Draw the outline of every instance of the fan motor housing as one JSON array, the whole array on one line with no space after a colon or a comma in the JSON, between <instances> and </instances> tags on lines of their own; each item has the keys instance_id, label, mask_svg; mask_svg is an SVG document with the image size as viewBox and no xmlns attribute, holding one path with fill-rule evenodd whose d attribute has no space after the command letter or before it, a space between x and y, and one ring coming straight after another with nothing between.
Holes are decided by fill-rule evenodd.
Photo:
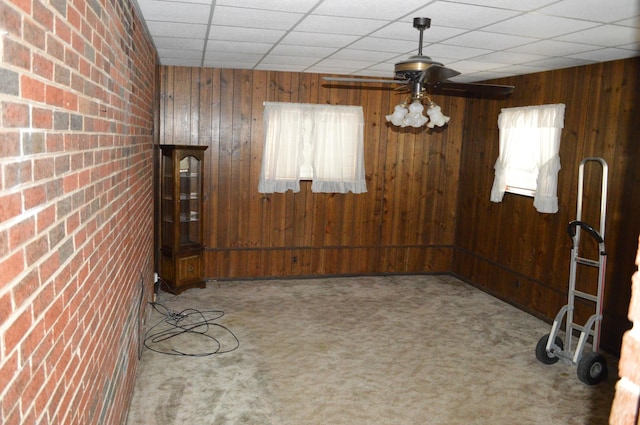
<instances>
[{"instance_id":1,"label":"fan motor housing","mask_svg":"<svg viewBox=\"0 0 640 425\"><path fill-rule=\"evenodd\" d=\"M411 56L408 60L399 62L395 64L394 70L397 78L407 79L411 79L411 77L416 75L427 69L432 65L436 65L443 66L443 64L432 60L430 57L422 55L417 55L415 56Z\"/></svg>"}]
</instances>

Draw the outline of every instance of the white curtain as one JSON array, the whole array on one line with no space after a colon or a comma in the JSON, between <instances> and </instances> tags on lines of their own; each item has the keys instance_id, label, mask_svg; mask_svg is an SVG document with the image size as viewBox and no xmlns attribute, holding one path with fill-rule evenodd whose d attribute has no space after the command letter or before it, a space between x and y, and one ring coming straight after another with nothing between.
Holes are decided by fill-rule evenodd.
<instances>
[{"instance_id":1,"label":"white curtain","mask_svg":"<svg viewBox=\"0 0 640 425\"><path fill-rule=\"evenodd\" d=\"M561 167L559 153L561 132L564 125L565 104L546 105L511 108L503 108L498 118L498 126L500 130L499 143L500 154L495 164L495 177L490 198L492 202L501 202L506 188L507 171L510 163L513 163L515 156L522 152L519 148L519 144L526 143L534 143L533 149L537 174L534 201L534 206L539 212L548 213L554 213L558 211L557 187L557 176ZM532 152L531 148L525 151Z\"/></svg>"},{"instance_id":2,"label":"white curtain","mask_svg":"<svg viewBox=\"0 0 640 425\"><path fill-rule=\"evenodd\" d=\"M311 188L313 192L358 193L366 192L364 161L363 134L364 122L362 108L354 106L344 106L267 102L265 106L264 115L265 136L261 175L259 182L259 192L263 193L284 192L290 189L297 193L300 189L299 182L301 178L310 178L312 182ZM306 170L301 177L301 169L310 169L309 176Z\"/></svg>"},{"instance_id":3,"label":"white curtain","mask_svg":"<svg viewBox=\"0 0 640 425\"><path fill-rule=\"evenodd\" d=\"M303 152L302 137L304 118L302 109L288 104L280 104L276 105L266 103L264 111L264 128L265 140L263 152L261 173L259 181L259 192L264 193L285 192L289 189L299 193L300 170Z\"/></svg>"}]
</instances>

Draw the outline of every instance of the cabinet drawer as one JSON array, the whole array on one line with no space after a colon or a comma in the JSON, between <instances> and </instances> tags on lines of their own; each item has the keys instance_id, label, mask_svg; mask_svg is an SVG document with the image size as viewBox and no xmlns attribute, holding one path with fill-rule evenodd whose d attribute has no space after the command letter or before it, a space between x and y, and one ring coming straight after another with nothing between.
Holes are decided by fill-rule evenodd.
<instances>
[{"instance_id":1,"label":"cabinet drawer","mask_svg":"<svg viewBox=\"0 0 640 425\"><path fill-rule=\"evenodd\" d=\"M202 279L202 255L198 253L198 255L183 257L177 259L177 281L187 283L194 280L198 281Z\"/></svg>"}]
</instances>

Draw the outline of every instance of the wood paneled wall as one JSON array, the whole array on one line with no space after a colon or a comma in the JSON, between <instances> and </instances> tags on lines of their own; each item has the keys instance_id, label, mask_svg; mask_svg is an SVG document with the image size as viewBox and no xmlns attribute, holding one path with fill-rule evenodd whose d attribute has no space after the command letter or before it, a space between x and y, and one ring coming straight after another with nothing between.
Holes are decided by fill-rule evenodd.
<instances>
[{"instance_id":1,"label":"wood paneled wall","mask_svg":"<svg viewBox=\"0 0 640 425\"><path fill-rule=\"evenodd\" d=\"M445 113L453 117L449 128L437 130L396 129L388 125L384 118L405 95L386 87L363 87L329 84L316 74L201 68L161 67L161 105L160 144L209 145L206 167L206 276L214 279L248 277L301 276L344 274L447 272L451 270L453 251L464 99L438 99ZM303 182L299 193L261 194L257 191L263 145L263 105L264 101L363 105L365 121L365 164L368 193L364 194L320 194L310 192L310 182Z\"/></svg>"},{"instance_id":2,"label":"wood paneled wall","mask_svg":"<svg viewBox=\"0 0 640 425\"><path fill-rule=\"evenodd\" d=\"M545 318L552 318L567 301L571 240L566 231L567 224L576 217L578 166L584 157L603 157L609 165L609 175L605 241L608 254L606 280L602 346L615 353L619 349L622 332L630 326L626 318L630 296L631 276L636 269L634 261L640 229L640 121L639 94L640 58L631 59L503 79L499 83L516 85L516 89L507 102L472 100L467 101L463 136L455 260L453 272L507 300ZM497 117L501 108L552 103L566 103L565 124L562 134L560 153L562 168L559 174L559 212L555 214L540 214L534 209L531 198L506 193L502 203L490 203L489 196L494 175L493 166L498 154ZM583 220L599 228L601 170L597 164L585 166L585 192L583 208ZM588 271L577 278L578 284L594 293L597 277ZM580 248L591 258L597 258L593 243ZM586 307L581 315L592 314Z\"/></svg>"},{"instance_id":3,"label":"wood paneled wall","mask_svg":"<svg viewBox=\"0 0 640 425\"><path fill-rule=\"evenodd\" d=\"M468 99L438 96L434 98L452 118L447 128L435 130L391 128L383 118L403 96L383 87L329 85L317 74L173 67L161 67L160 143L207 145L206 254L206 276L213 279L387 273L451 272L532 313L551 320L566 301L571 240L566 233L567 223L575 218L578 164L586 156L604 157L610 165L606 239L608 257L602 346L615 354L628 323L626 319L640 220L640 196L638 79L640 66L638 58L510 78L497 82L516 85L515 93L507 100ZM263 140L262 117L264 101L363 105L365 120L365 162L368 192L362 195L312 194L309 182L303 182L299 193L263 195L257 192ZM533 207L531 198L506 194L502 203L494 204L489 199L498 147L497 117L502 107L563 103L567 105L560 155L562 164L558 188L560 211L556 214L539 214ZM599 222L591 213L599 204L599 171L587 169L584 221Z\"/></svg>"}]
</instances>

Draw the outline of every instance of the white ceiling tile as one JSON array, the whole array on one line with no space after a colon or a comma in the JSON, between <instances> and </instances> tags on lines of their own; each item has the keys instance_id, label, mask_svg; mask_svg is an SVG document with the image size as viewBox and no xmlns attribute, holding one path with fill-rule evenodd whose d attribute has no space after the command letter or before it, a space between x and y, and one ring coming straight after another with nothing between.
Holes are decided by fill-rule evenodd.
<instances>
[{"instance_id":1,"label":"white ceiling tile","mask_svg":"<svg viewBox=\"0 0 640 425\"><path fill-rule=\"evenodd\" d=\"M202 50L204 47L204 40L202 39L181 38L171 37L163 37L159 36L154 38L154 41L157 49L177 49L198 50L202 55Z\"/></svg>"},{"instance_id":2,"label":"white ceiling tile","mask_svg":"<svg viewBox=\"0 0 640 425\"><path fill-rule=\"evenodd\" d=\"M256 9L246 9L234 7L220 6L215 7L213 17L213 24L218 25L235 26L243 28L258 28L282 30L287 30L294 26L301 18L302 14Z\"/></svg>"},{"instance_id":3,"label":"white ceiling tile","mask_svg":"<svg viewBox=\"0 0 640 425\"><path fill-rule=\"evenodd\" d=\"M534 37L542 39L550 38L581 30L592 27L598 26L598 24L591 22L559 17L534 14L528 14L515 17L499 23L484 28L484 30L493 32L517 35L528 37Z\"/></svg>"},{"instance_id":4,"label":"white ceiling tile","mask_svg":"<svg viewBox=\"0 0 640 425\"><path fill-rule=\"evenodd\" d=\"M249 53L247 54L263 54L268 52L272 44L264 43L235 42L210 40L207 44L207 51L218 52Z\"/></svg>"},{"instance_id":5,"label":"white ceiling tile","mask_svg":"<svg viewBox=\"0 0 640 425\"><path fill-rule=\"evenodd\" d=\"M486 54L491 53L491 50L466 47L454 46L439 44L432 44L427 46L423 49L423 53L437 61L444 62L454 60L458 60L467 59Z\"/></svg>"},{"instance_id":6,"label":"white ceiling tile","mask_svg":"<svg viewBox=\"0 0 640 425\"><path fill-rule=\"evenodd\" d=\"M269 54L261 60L260 65L270 65L274 64L283 65L290 64L294 66L302 66L307 67L313 65L318 62L318 58L311 57L297 56L287 56Z\"/></svg>"},{"instance_id":7,"label":"white ceiling tile","mask_svg":"<svg viewBox=\"0 0 640 425\"><path fill-rule=\"evenodd\" d=\"M417 44L413 42L402 40L385 39L373 37L365 37L348 46L350 48L362 50L377 51L393 53L397 55L405 53L417 53Z\"/></svg>"},{"instance_id":8,"label":"white ceiling tile","mask_svg":"<svg viewBox=\"0 0 640 425\"><path fill-rule=\"evenodd\" d=\"M497 68L491 71L498 72L514 72L513 76L514 75L521 75L534 73L543 71L548 70L548 68L536 67L529 65L524 65L518 64L520 65L512 65L508 67L501 68Z\"/></svg>"},{"instance_id":9,"label":"white ceiling tile","mask_svg":"<svg viewBox=\"0 0 640 425\"><path fill-rule=\"evenodd\" d=\"M171 49L166 49L158 48L158 52L162 57L178 59L189 59L193 60L198 61L202 59L202 50Z\"/></svg>"},{"instance_id":10,"label":"white ceiling tile","mask_svg":"<svg viewBox=\"0 0 640 425\"><path fill-rule=\"evenodd\" d=\"M297 45L337 47L337 48L344 47L352 43L358 39L358 36L338 34L324 34L294 31L289 33L282 39L281 44Z\"/></svg>"},{"instance_id":11,"label":"white ceiling tile","mask_svg":"<svg viewBox=\"0 0 640 425\"><path fill-rule=\"evenodd\" d=\"M311 15L304 18L300 24L296 27L296 31L352 35L366 35L378 29L386 23L384 21L368 19L337 17L317 15Z\"/></svg>"},{"instance_id":12,"label":"white ceiling tile","mask_svg":"<svg viewBox=\"0 0 640 425\"><path fill-rule=\"evenodd\" d=\"M549 69L558 69L586 65L594 62L591 61L569 57L555 57L529 63L528 65L536 67L544 68Z\"/></svg>"},{"instance_id":13,"label":"white ceiling tile","mask_svg":"<svg viewBox=\"0 0 640 425\"><path fill-rule=\"evenodd\" d=\"M259 62L263 57L263 55L259 54L238 53L230 52L221 52L207 51L205 56L205 60L212 60L228 62L232 62L234 61L238 63L249 64L255 64Z\"/></svg>"},{"instance_id":14,"label":"white ceiling tile","mask_svg":"<svg viewBox=\"0 0 640 425\"><path fill-rule=\"evenodd\" d=\"M270 51L270 54L285 56L302 56L318 58L323 58L332 54L337 51L337 48L331 47L304 46L296 45L287 45L279 44Z\"/></svg>"},{"instance_id":15,"label":"white ceiling tile","mask_svg":"<svg viewBox=\"0 0 640 425\"><path fill-rule=\"evenodd\" d=\"M502 50L537 41L537 39L528 37L523 37L512 35L493 33L482 31L473 31L448 39L443 44L467 47L483 48L489 46L496 50Z\"/></svg>"},{"instance_id":16,"label":"white ceiling tile","mask_svg":"<svg viewBox=\"0 0 640 425\"><path fill-rule=\"evenodd\" d=\"M605 47L613 47L621 45L640 42L640 31L634 28L614 25L604 25L597 27L557 37L557 40L588 44Z\"/></svg>"},{"instance_id":17,"label":"white ceiling tile","mask_svg":"<svg viewBox=\"0 0 640 425\"><path fill-rule=\"evenodd\" d=\"M207 24L210 13L210 5L194 4L185 5L185 3L165 1L155 0L145 0L140 6L148 21L156 21L179 22L188 23Z\"/></svg>"},{"instance_id":18,"label":"white ceiling tile","mask_svg":"<svg viewBox=\"0 0 640 425\"><path fill-rule=\"evenodd\" d=\"M260 9L278 11L284 12L305 13L309 12L318 1L318 0L249 0L216 0L216 6L229 6L248 9Z\"/></svg>"},{"instance_id":19,"label":"white ceiling tile","mask_svg":"<svg viewBox=\"0 0 640 425\"><path fill-rule=\"evenodd\" d=\"M447 66L463 74L474 72L499 68L503 68L505 64L499 63L481 62L469 60L464 60L451 63L450 62Z\"/></svg>"},{"instance_id":20,"label":"white ceiling tile","mask_svg":"<svg viewBox=\"0 0 640 425\"><path fill-rule=\"evenodd\" d=\"M324 0L313 12L313 14L334 16L391 20L397 19L424 5L424 0L383 1L377 2L373 8L370 3L361 1L329 0Z\"/></svg>"},{"instance_id":21,"label":"white ceiling tile","mask_svg":"<svg viewBox=\"0 0 640 425\"><path fill-rule=\"evenodd\" d=\"M436 1L423 8L416 12L416 16L427 16L431 18L432 25L436 25L468 29L474 29L483 27L509 18L519 14L519 12L504 9L479 6L468 4L454 3L443 1Z\"/></svg>"},{"instance_id":22,"label":"white ceiling tile","mask_svg":"<svg viewBox=\"0 0 640 425\"><path fill-rule=\"evenodd\" d=\"M573 55L570 57L584 60L601 62L602 61L610 61L635 57L639 55L639 51L633 51L624 49L614 48L603 48L605 49L600 49Z\"/></svg>"},{"instance_id":23,"label":"white ceiling tile","mask_svg":"<svg viewBox=\"0 0 640 425\"><path fill-rule=\"evenodd\" d=\"M380 52L365 50L360 50L349 48L345 49L342 49L330 56L333 58L376 62L381 61L388 61L399 56L395 53L384 52Z\"/></svg>"},{"instance_id":24,"label":"white ceiling tile","mask_svg":"<svg viewBox=\"0 0 640 425\"><path fill-rule=\"evenodd\" d=\"M546 56L523 53L510 52L506 51L500 51L474 57L474 60L482 62L484 61L496 63L509 64L520 64L542 59L546 58Z\"/></svg>"},{"instance_id":25,"label":"white ceiling tile","mask_svg":"<svg viewBox=\"0 0 640 425\"><path fill-rule=\"evenodd\" d=\"M510 49L510 51L515 52L527 53L540 55L553 56L567 56L593 50L595 48L589 45L553 40L544 40L542 41Z\"/></svg>"},{"instance_id":26,"label":"white ceiling tile","mask_svg":"<svg viewBox=\"0 0 640 425\"><path fill-rule=\"evenodd\" d=\"M581 19L598 22L609 23L623 19L632 16L636 16L640 15L640 3L636 0L563 0L537 10L539 14L551 15Z\"/></svg>"},{"instance_id":27,"label":"white ceiling tile","mask_svg":"<svg viewBox=\"0 0 640 425\"><path fill-rule=\"evenodd\" d=\"M635 28L640 28L640 15L632 18L626 19L625 19L615 22L618 26L619 25L627 26Z\"/></svg>"},{"instance_id":28,"label":"white ceiling tile","mask_svg":"<svg viewBox=\"0 0 640 425\"><path fill-rule=\"evenodd\" d=\"M152 21L148 21L147 25L152 36L171 37L178 37L191 39L196 38L200 38L204 39L206 35L207 25L199 25L183 23Z\"/></svg>"},{"instance_id":29,"label":"white ceiling tile","mask_svg":"<svg viewBox=\"0 0 640 425\"><path fill-rule=\"evenodd\" d=\"M528 0L524 1L504 0L473 0L474 5L493 7L503 9L521 11L532 11L548 4L556 2L558 0ZM448 0L449 2L462 3L470 3L470 0Z\"/></svg>"},{"instance_id":30,"label":"white ceiling tile","mask_svg":"<svg viewBox=\"0 0 640 425\"><path fill-rule=\"evenodd\" d=\"M248 28L228 26L212 25L209 34L209 39L218 40L243 41L250 42L257 42L274 43L281 39L286 32L282 30Z\"/></svg>"},{"instance_id":31,"label":"white ceiling tile","mask_svg":"<svg viewBox=\"0 0 640 425\"><path fill-rule=\"evenodd\" d=\"M417 29L413 28L411 23L403 22L395 22L371 34L373 37L393 39L413 41L417 50L419 38L419 32ZM429 43L438 42L458 35L466 32L468 30L462 29L433 25L424 31L423 36L423 43Z\"/></svg>"},{"instance_id":32,"label":"white ceiling tile","mask_svg":"<svg viewBox=\"0 0 640 425\"><path fill-rule=\"evenodd\" d=\"M640 56L640 0L407 0L399 2L372 0L343 1L338 0L136 0L162 64L250 69L278 69L296 72L328 72L364 76L393 77L394 64L418 53L419 32L413 26L413 18L419 16L430 17L432 26L424 31L423 54L465 73L455 79L478 79L523 74L593 62Z\"/></svg>"}]
</instances>

